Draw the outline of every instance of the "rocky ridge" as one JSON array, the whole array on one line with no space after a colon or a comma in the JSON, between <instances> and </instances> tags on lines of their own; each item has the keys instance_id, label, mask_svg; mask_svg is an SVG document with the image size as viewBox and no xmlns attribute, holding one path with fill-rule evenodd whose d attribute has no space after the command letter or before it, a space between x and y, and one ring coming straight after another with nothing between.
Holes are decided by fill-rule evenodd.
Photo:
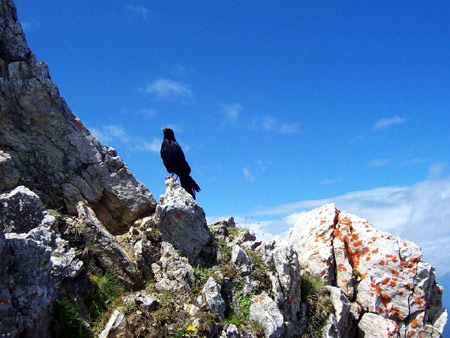
<instances>
[{"instance_id":1,"label":"rocky ridge","mask_svg":"<svg viewBox=\"0 0 450 338\"><path fill-rule=\"evenodd\" d=\"M419 337L440 337L448 315L441 302L443 290L436 281L433 268L421 260L421 250L417 245L376 229L365 220L340 210L330 204L304 214L299 218L286 241L260 241L248 230L237 227L232 218L207 226L204 210L171 178L166 178L166 191L157 204L148 189L136 180L115 151L97 141L70 111L50 78L46 64L37 61L27 46L13 3L9 0L0 0L0 255L0 337L143 337Z\"/></svg>"}]
</instances>

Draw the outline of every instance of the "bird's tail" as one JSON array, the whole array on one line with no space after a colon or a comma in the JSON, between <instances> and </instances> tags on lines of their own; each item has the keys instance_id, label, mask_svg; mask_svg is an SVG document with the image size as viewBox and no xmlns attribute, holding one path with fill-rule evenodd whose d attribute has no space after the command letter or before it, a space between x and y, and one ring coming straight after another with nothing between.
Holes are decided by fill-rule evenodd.
<instances>
[{"instance_id":1,"label":"bird's tail","mask_svg":"<svg viewBox=\"0 0 450 338\"><path fill-rule=\"evenodd\" d=\"M180 182L182 187L195 199L195 194L201 190L197 183L194 180L190 175L185 175L187 176L179 176L180 178Z\"/></svg>"}]
</instances>

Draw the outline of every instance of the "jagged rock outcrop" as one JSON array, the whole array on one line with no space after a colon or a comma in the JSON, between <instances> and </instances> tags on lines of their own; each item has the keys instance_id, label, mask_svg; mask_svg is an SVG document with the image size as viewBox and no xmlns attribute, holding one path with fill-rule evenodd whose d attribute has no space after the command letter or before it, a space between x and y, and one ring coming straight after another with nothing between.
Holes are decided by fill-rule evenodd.
<instances>
[{"instance_id":1,"label":"jagged rock outcrop","mask_svg":"<svg viewBox=\"0 0 450 338\"><path fill-rule=\"evenodd\" d=\"M23 186L19 186L10 193L0 195L1 216L0 231L0 336L14 337L18 336L37 337L50 337L50 327L53 319L53 303L58 294L57 287L66 278L75 279L83 268L83 264L75 255L75 251L62 239L57 231L56 219L45 211L42 203L38 196Z\"/></svg>"},{"instance_id":2,"label":"jagged rock outcrop","mask_svg":"<svg viewBox=\"0 0 450 338\"><path fill-rule=\"evenodd\" d=\"M374 228L366 220L339 210L331 203L300 216L290 234L289 240L297 252L301 268L323 279L326 284L339 287L351 302L355 302L361 306L363 313L373 313L395 322L397 326L394 331L401 337L428 337L427 333L433 327L436 332L442 332L442 323L446 321L447 313L442 307L441 295L443 289L435 281L434 269L428 264L421 261L422 254L420 248L415 244Z\"/></svg>"},{"instance_id":3,"label":"jagged rock outcrop","mask_svg":"<svg viewBox=\"0 0 450 338\"><path fill-rule=\"evenodd\" d=\"M19 183L37 193L48 207L56 209L63 207L71 214L76 214L77 201L83 201L89 205L109 231L115 233L125 232L131 223L143 216L150 214L155 210L156 202L147 188L135 179L114 149L106 147L93 137L80 121L73 115L50 78L47 67L44 62L37 62L27 45L12 0L0 0L0 152L2 158L7 152L11 159L6 161L10 175L9 181L0 185L1 189L9 189L20 174ZM15 167L11 169L11 160ZM6 164L1 164L0 168L4 168Z\"/></svg>"},{"instance_id":4,"label":"jagged rock outcrop","mask_svg":"<svg viewBox=\"0 0 450 338\"><path fill-rule=\"evenodd\" d=\"M195 200L181 187L177 181L170 177L165 180L166 186L166 190L165 194L161 196L161 203L157 206L156 213L157 224L162 234L163 241L170 242L176 249L182 251L194 263L198 261L198 255L210 240L211 234L207 226L205 214L202 208L196 204Z\"/></svg>"},{"instance_id":5,"label":"jagged rock outcrop","mask_svg":"<svg viewBox=\"0 0 450 338\"><path fill-rule=\"evenodd\" d=\"M223 319L226 308L225 302L221 296L220 291L221 293L221 286L211 277L209 277L206 283L203 288L202 293L203 298L206 303L211 311L219 316L219 318Z\"/></svg>"},{"instance_id":6,"label":"jagged rock outcrop","mask_svg":"<svg viewBox=\"0 0 450 338\"><path fill-rule=\"evenodd\" d=\"M75 219L67 219L67 223L70 228L65 231L71 231L79 234L78 239L82 243L84 254L93 257L102 269L112 275L128 290L138 289L143 287L144 281L142 273L138 270L137 266L130 258L124 250L98 219L92 209L88 207L85 203L79 202L77 208L79 216Z\"/></svg>"},{"instance_id":7,"label":"jagged rock outcrop","mask_svg":"<svg viewBox=\"0 0 450 338\"><path fill-rule=\"evenodd\" d=\"M187 258L181 257L171 244L167 242L162 242L161 247L161 258L155 263L153 263L151 267L157 281L155 285L158 290L168 290L173 293L181 295L182 294L186 295L189 294L190 288L193 284L195 279L192 266L188 262Z\"/></svg>"},{"instance_id":8,"label":"jagged rock outcrop","mask_svg":"<svg viewBox=\"0 0 450 338\"><path fill-rule=\"evenodd\" d=\"M250 307L250 319L251 319L259 323L264 327L265 337L268 338L275 338L282 337L284 332L284 318L277 305L265 292L259 295L252 298L252 304Z\"/></svg>"}]
</instances>

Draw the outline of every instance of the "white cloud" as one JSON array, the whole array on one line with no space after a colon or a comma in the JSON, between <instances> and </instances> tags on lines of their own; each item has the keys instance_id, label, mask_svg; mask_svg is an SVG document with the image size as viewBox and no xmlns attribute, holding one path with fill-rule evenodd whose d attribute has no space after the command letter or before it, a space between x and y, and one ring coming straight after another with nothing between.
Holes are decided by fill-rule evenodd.
<instances>
[{"instance_id":1,"label":"white cloud","mask_svg":"<svg viewBox=\"0 0 450 338\"><path fill-rule=\"evenodd\" d=\"M99 128L89 128L91 134L103 143L110 143L119 142L127 145L128 149L135 151L142 151L159 152L162 140L162 139L154 137L152 141L148 141L144 139L137 137L130 136L123 128L122 126L116 125L106 125Z\"/></svg>"},{"instance_id":2,"label":"white cloud","mask_svg":"<svg viewBox=\"0 0 450 338\"><path fill-rule=\"evenodd\" d=\"M235 125L242 109L242 105L238 103L234 103L236 104L222 104L221 107L223 113L225 117L225 124L228 124Z\"/></svg>"},{"instance_id":3,"label":"white cloud","mask_svg":"<svg viewBox=\"0 0 450 338\"><path fill-rule=\"evenodd\" d=\"M389 159L376 159L369 161L368 166L371 167L380 167L387 166L392 161Z\"/></svg>"},{"instance_id":4,"label":"white cloud","mask_svg":"<svg viewBox=\"0 0 450 338\"><path fill-rule=\"evenodd\" d=\"M430 165L429 170L429 178L432 179L440 178L445 173L447 168L447 164L443 162L438 162L440 163L434 163Z\"/></svg>"},{"instance_id":5,"label":"white cloud","mask_svg":"<svg viewBox=\"0 0 450 338\"><path fill-rule=\"evenodd\" d=\"M180 98L189 99L192 97L192 93L191 89L189 85L180 81L175 81L170 79L164 78L160 78L150 84L145 88L145 92L151 94L160 99L164 99L166 100L175 98L180 97Z\"/></svg>"},{"instance_id":6,"label":"white cloud","mask_svg":"<svg viewBox=\"0 0 450 338\"><path fill-rule=\"evenodd\" d=\"M268 115L261 116L255 115L250 125L251 129L257 130L274 131L279 132L284 134L291 133L299 133L299 128L298 123L289 123L283 122L272 116Z\"/></svg>"},{"instance_id":7,"label":"white cloud","mask_svg":"<svg viewBox=\"0 0 450 338\"><path fill-rule=\"evenodd\" d=\"M405 122L406 122L406 118L401 117L397 116L393 116L395 117L388 118L384 118L379 120L374 124L373 128L374 130L378 130L386 128L396 124L401 124Z\"/></svg>"},{"instance_id":8,"label":"white cloud","mask_svg":"<svg viewBox=\"0 0 450 338\"><path fill-rule=\"evenodd\" d=\"M243 169L242 167L242 171L244 175L244 177L247 181L251 182L255 181L255 177L251 174L248 168L244 167Z\"/></svg>"},{"instance_id":9,"label":"white cloud","mask_svg":"<svg viewBox=\"0 0 450 338\"><path fill-rule=\"evenodd\" d=\"M269 165L270 166L272 164L271 161L265 160L257 160L257 162L256 162L258 166L261 171L265 171Z\"/></svg>"},{"instance_id":10,"label":"white cloud","mask_svg":"<svg viewBox=\"0 0 450 338\"><path fill-rule=\"evenodd\" d=\"M156 152L156 153L160 152L162 140L163 139L155 137L151 142L145 140L139 139L135 141L133 146L130 147L131 150L141 151L145 151Z\"/></svg>"},{"instance_id":11,"label":"white cloud","mask_svg":"<svg viewBox=\"0 0 450 338\"><path fill-rule=\"evenodd\" d=\"M142 16L142 18L147 19L150 13L150 11L146 8L142 6L138 5L128 5L126 6L127 10L128 10Z\"/></svg>"},{"instance_id":12,"label":"white cloud","mask_svg":"<svg viewBox=\"0 0 450 338\"><path fill-rule=\"evenodd\" d=\"M425 261L433 265L436 269L438 276L450 271L450 258L450 176L444 179L423 181L410 187L387 187L364 191L353 192L332 198L328 198L320 200L306 200L259 210L251 214L254 218L261 217L266 218L270 216L274 218L266 229L274 234L285 233L287 228L291 226L301 213L331 202L335 203L338 208L367 219L376 227L417 243L422 247Z\"/></svg>"},{"instance_id":13,"label":"white cloud","mask_svg":"<svg viewBox=\"0 0 450 338\"><path fill-rule=\"evenodd\" d=\"M146 108L142 109L135 111L136 114L141 115L148 118L150 117L154 117L157 113L157 110L155 109L149 108Z\"/></svg>"},{"instance_id":14,"label":"white cloud","mask_svg":"<svg viewBox=\"0 0 450 338\"><path fill-rule=\"evenodd\" d=\"M337 177L333 179L325 179L319 182L320 185L332 185L343 181L342 177L338 176L340 177Z\"/></svg>"}]
</instances>

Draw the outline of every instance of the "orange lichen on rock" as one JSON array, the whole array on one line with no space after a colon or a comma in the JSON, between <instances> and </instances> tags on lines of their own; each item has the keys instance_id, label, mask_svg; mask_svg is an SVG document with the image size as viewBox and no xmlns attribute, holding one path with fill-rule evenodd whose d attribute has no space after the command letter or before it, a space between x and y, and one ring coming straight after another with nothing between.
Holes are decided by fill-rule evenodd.
<instances>
[{"instance_id":1,"label":"orange lichen on rock","mask_svg":"<svg viewBox=\"0 0 450 338\"><path fill-rule=\"evenodd\" d=\"M387 294L380 294L380 298L382 303L383 303L384 306L386 306L391 302L392 298Z\"/></svg>"},{"instance_id":2,"label":"orange lichen on rock","mask_svg":"<svg viewBox=\"0 0 450 338\"><path fill-rule=\"evenodd\" d=\"M391 274L392 274L396 276L399 276L399 272L397 270L393 269L390 270Z\"/></svg>"},{"instance_id":3,"label":"orange lichen on rock","mask_svg":"<svg viewBox=\"0 0 450 338\"><path fill-rule=\"evenodd\" d=\"M382 266L383 266L387 263L383 260L380 260L378 264Z\"/></svg>"},{"instance_id":4,"label":"orange lichen on rock","mask_svg":"<svg viewBox=\"0 0 450 338\"><path fill-rule=\"evenodd\" d=\"M391 281L390 284L391 287L396 287L397 286L397 282L393 281Z\"/></svg>"},{"instance_id":5,"label":"orange lichen on rock","mask_svg":"<svg viewBox=\"0 0 450 338\"><path fill-rule=\"evenodd\" d=\"M356 241L352 244L356 247L361 246L363 244L362 240L358 240L359 241Z\"/></svg>"},{"instance_id":6,"label":"orange lichen on rock","mask_svg":"<svg viewBox=\"0 0 450 338\"><path fill-rule=\"evenodd\" d=\"M337 267L338 269L338 271L347 271L347 268L341 263L339 263Z\"/></svg>"},{"instance_id":7,"label":"orange lichen on rock","mask_svg":"<svg viewBox=\"0 0 450 338\"><path fill-rule=\"evenodd\" d=\"M417 318L416 318L412 320L410 324L411 327L414 328L418 327L419 325Z\"/></svg>"},{"instance_id":8,"label":"orange lichen on rock","mask_svg":"<svg viewBox=\"0 0 450 338\"><path fill-rule=\"evenodd\" d=\"M392 260L395 264L396 263L398 262L398 258L395 256L393 256Z\"/></svg>"},{"instance_id":9,"label":"orange lichen on rock","mask_svg":"<svg viewBox=\"0 0 450 338\"><path fill-rule=\"evenodd\" d=\"M416 331L414 330L410 330L412 331L409 331L406 337L409 338L411 338L415 335Z\"/></svg>"},{"instance_id":10,"label":"orange lichen on rock","mask_svg":"<svg viewBox=\"0 0 450 338\"><path fill-rule=\"evenodd\" d=\"M381 281L381 284L386 285L389 283L390 279L390 277L387 277Z\"/></svg>"},{"instance_id":11,"label":"orange lichen on rock","mask_svg":"<svg viewBox=\"0 0 450 338\"><path fill-rule=\"evenodd\" d=\"M346 217L343 217L345 218L339 220L340 225L341 224L349 227L352 226L352 222L350 218Z\"/></svg>"},{"instance_id":12,"label":"orange lichen on rock","mask_svg":"<svg viewBox=\"0 0 450 338\"><path fill-rule=\"evenodd\" d=\"M334 228L333 235L334 237L342 241L343 240L342 235L342 233L340 229L336 228L335 230Z\"/></svg>"},{"instance_id":13,"label":"orange lichen on rock","mask_svg":"<svg viewBox=\"0 0 450 338\"><path fill-rule=\"evenodd\" d=\"M379 249L380 248L375 248L377 249L372 250L372 254L374 254L378 253Z\"/></svg>"}]
</instances>

